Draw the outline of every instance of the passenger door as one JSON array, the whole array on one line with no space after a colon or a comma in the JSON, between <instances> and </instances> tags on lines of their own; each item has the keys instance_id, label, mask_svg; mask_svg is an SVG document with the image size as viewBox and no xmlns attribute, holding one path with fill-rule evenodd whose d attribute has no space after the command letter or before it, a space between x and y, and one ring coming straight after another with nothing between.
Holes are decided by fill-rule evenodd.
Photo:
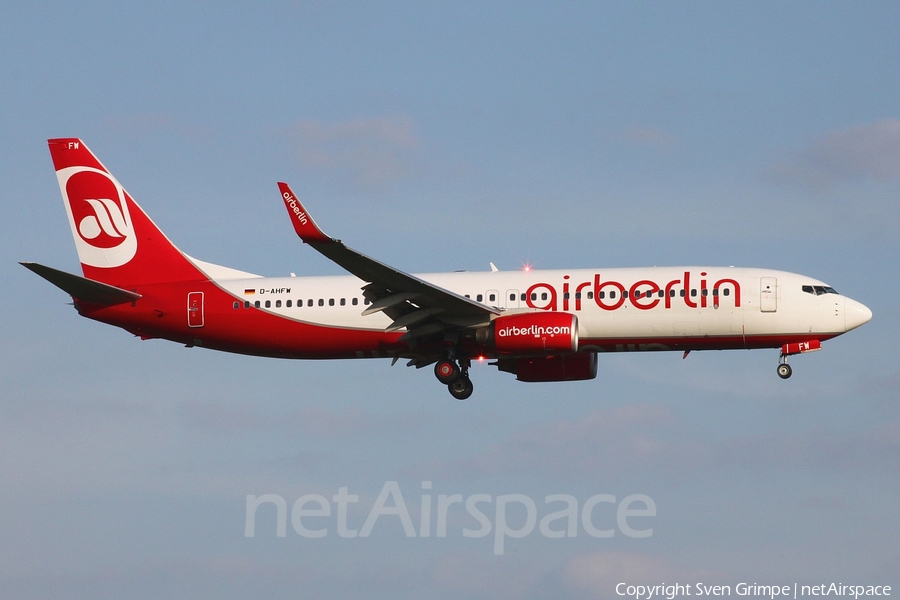
<instances>
[{"instance_id":1,"label":"passenger door","mask_svg":"<svg viewBox=\"0 0 900 600\"><path fill-rule=\"evenodd\" d=\"M762 277L760 280L760 308L761 312L776 312L777 308L777 279L773 277Z\"/></svg>"}]
</instances>

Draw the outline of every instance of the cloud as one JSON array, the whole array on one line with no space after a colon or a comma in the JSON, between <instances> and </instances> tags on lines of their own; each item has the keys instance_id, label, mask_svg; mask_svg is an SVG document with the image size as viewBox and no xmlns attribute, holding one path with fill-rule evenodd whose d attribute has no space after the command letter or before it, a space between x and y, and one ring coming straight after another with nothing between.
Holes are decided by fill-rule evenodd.
<instances>
[{"instance_id":1,"label":"cloud","mask_svg":"<svg viewBox=\"0 0 900 600\"><path fill-rule=\"evenodd\" d=\"M772 432L757 435L714 438L677 419L666 407L650 404L637 404L605 410L596 410L575 421L558 421L525 429L479 454L448 463L437 462L427 465L430 469L450 476L495 475L507 473L532 474L536 472L599 478L619 477L632 472L679 478L703 477L716 473L816 470L900 474L900 421L887 422L869 429L853 432L814 430L788 433Z\"/></svg>"},{"instance_id":2,"label":"cloud","mask_svg":"<svg viewBox=\"0 0 900 600\"><path fill-rule=\"evenodd\" d=\"M106 119L105 125L111 131L123 134L128 137L133 138L161 131L168 131L180 137L198 142L209 142L215 138L215 130L210 127L205 127L189 123L178 119L173 115L161 113L140 113L121 117L110 117Z\"/></svg>"},{"instance_id":3,"label":"cloud","mask_svg":"<svg viewBox=\"0 0 900 600\"><path fill-rule=\"evenodd\" d=\"M680 140L678 137L668 132L656 128L644 126L634 126L622 132L622 138L627 142L635 146L662 149L666 149L679 144Z\"/></svg>"},{"instance_id":4,"label":"cloud","mask_svg":"<svg viewBox=\"0 0 900 600\"><path fill-rule=\"evenodd\" d=\"M793 159L775 168L776 177L784 180L798 182L817 188L830 186L837 182L870 179L881 181L892 181L900 179L900 119L889 118L877 122L834 132L814 142Z\"/></svg>"},{"instance_id":5,"label":"cloud","mask_svg":"<svg viewBox=\"0 0 900 600\"><path fill-rule=\"evenodd\" d=\"M398 428L416 431L426 423L427 417L421 413L409 413L401 415L390 415L378 413L366 413L358 407L342 411L334 411L318 406L300 407L288 413L267 412L259 404L243 403L228 406L212 403L193 401L185 401L180 404L179 411L189 425L211 432L234 433L268 432L289 435L299 434L321 437L347 437L368 434L378 435L387 432L394 432Z\"/></svg>"},{"instance_id":6,"label":"cloud","mask_svg":"<svg viewBox=\"0 0 900 600\"><path fill-rule=\"evenodd\" d=\"M561 575L567 589L576 597L605 598L619 598L615 590L618 583L625 583L631 585L651 585L680 582L702 582L706 584L726 581L726 575L709 570L697 569L685 569L660 557L617 551L601 551L571 559L563 566Z\"/></svg>"},{"instance_id":7,"label":"cloud","mask_svg":"<svg viewBox=\"0 0 900 600\"><path fill-rule=\"evenodd\" d=\"M541 576L541 565L524 558L513 561L486 561L480 556L470 553L451 552L443 555L433 564L433 583L435 589L443 590L461 597L508 598L525 598Z\"/></svg>"},{"instance_id":8,"label":"cloud","mask_svg":"<svg viewBox=\"0 0 900 600\"><path fill-rule=\"evenodd\" d=\"M459 475L477 473L492 476L505 473L533 473L537 470L557 474L591 474L601 476L615 476L635 470L653 470L664 462L671 465L686 464L695 465L708 463L711 459L707 454L710 450L694 441L695 437L685 430L667 408L651 404L636 404L610 409L596 410L575 421L560 421L534 426L516 433L509 439L491 446L481 454L443 465L431 464L433 468ZM679 430L684 441L674 444L666 439Z\"/></svg>"},{"instance_id":9,"label":"cloud","mask_svg":"<svg viewBox=\"0 0 900 600\"><path fill-rule=\"evenodd\" d=\"M404 114L371 118L363 118L342 122L325 122L317 120L304 120L295 124L290 131L296 155L303 167L317 169L340 176L348 177L367 188L393 183L407 174L412 153L419 145L412 119Z\"/></svg>"}]
</instances>

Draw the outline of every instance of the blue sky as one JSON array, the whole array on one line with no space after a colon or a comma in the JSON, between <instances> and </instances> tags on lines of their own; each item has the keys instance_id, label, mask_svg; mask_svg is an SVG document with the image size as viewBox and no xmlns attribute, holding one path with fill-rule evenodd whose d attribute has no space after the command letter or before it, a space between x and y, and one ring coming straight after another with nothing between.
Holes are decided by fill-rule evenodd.
<instances>
[{"instance_id":1,"label":"blue sky","mask_svg":"<svg viewBox=\"0 0 900 600\"><path fill-rule=\"evenodd\" d=\"M9 289L0 334L0 596L21 598L294 597L615 598L615 583L710 582L900 584L899 451L897 277L900 224L900 56L894 3L491 3L150 3L44 2L0 7L1 274ZM525 384L485 366L474 369L475 396L455 402L430 374L379 361L291 362L227 355L136 338L78 317L64 295L15 263L26 259L77 272L78 265L46 146L47 137L81 136L178 246L197 258L267 275L339 273L339 269L296 240L282 211L275 182L288 180L325 230L370 255L409 272L500 269L727 264L776 268L820 278L873 309L872 323L795 360L792 380L776 378L776 351L602 356L597 380L570 384ZM344 486L361 498L347 519L357 530L388 481L397 481L416 524L422 495L521 495L535 500L541 519L547 496L646 495L656 504L652 537L550 538L536 531L493 554L494 537L464 538L461 530L478 526L464 511L451 512L447 538L405 538L399 517L383 516L368 538L342 539L329 518L326 538L276 537L274 512L259 512L256 537L244 537L246 496L277 493L290 505L306 493L332 497ZM595 518L612 527L616 509L602 503ZM510 508L510 524L524 523L525 509Z\"/></svg>"}]
</instances>

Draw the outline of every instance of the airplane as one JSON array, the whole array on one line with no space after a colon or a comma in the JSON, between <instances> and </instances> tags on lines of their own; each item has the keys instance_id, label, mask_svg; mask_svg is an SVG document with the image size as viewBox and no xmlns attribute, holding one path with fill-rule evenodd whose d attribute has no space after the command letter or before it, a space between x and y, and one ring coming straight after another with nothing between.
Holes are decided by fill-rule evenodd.
<instances>
[{"instance_id":1,"label":"airplane","mask_svg":"<svg viewBox=\"0 0 900 600\"><path fill-rule=\"evenodd\" d=\"M712 267L669 267L499 271L491 262L491 271L411 275L355 251L322 231L286 182L277 185L298 238L349 272L346 276L308 277L266 277L194 259L177 248L79 138L58 138L48 142L84 277L31 262L20 263L69 294L79 315L124 329L142 339L161 338L186 345L248 355L297 359L389 358L419 368L434 365L435 376L457 400L467 399L474 389L468 372L473 361L485 361L525 382L593 380L598 372L598 353L632 351L683 351L738 349L781 349L776 373L785 380L793 374L787 357L822 349L821 343L869 322L873 314L865 305L840 294L826 283L803 275L760 268Z\"/></svg>"}]
</instances>

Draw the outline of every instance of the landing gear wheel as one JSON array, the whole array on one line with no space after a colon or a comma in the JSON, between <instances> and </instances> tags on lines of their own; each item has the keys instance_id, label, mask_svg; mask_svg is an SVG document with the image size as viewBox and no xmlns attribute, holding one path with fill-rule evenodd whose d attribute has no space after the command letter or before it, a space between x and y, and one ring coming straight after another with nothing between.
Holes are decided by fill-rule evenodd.
<instances>
[{"instance_id":1,"label":"landing gear wheel","mask_svg":"<svg viewBox=\"0 0 900 600\"><path fill-rule=\"evenodd\" d=\"M791 377L792 373L792 369L789 364L785 363L778 364L777 372L778 376L783 379L787 379Z\"/></svg>"},{"instance_id":2,"label":"landing gear wheel","mask_svg":"<svg viewBox=\"0 0 900 600\"><path fill-rule=\"evenodd\" d=\"M440 360L435 364L434 372L437 379L442 383L446 385L450 385L459 379L461 373L460 369L456 363L450 360Z\"/></svg>"},{"instance_id":3,"label":"landing gear wheel","mask_svg":"<svg viewBox=\"0 0 900 600\"><path fill-rule=\"evenodd\" d=\"M452 383L448 385L448 389L453 397L459 400L465 400L473 394L474 387L470 379L466 376L461 376Z\"/></svg>"}]
</instances>

